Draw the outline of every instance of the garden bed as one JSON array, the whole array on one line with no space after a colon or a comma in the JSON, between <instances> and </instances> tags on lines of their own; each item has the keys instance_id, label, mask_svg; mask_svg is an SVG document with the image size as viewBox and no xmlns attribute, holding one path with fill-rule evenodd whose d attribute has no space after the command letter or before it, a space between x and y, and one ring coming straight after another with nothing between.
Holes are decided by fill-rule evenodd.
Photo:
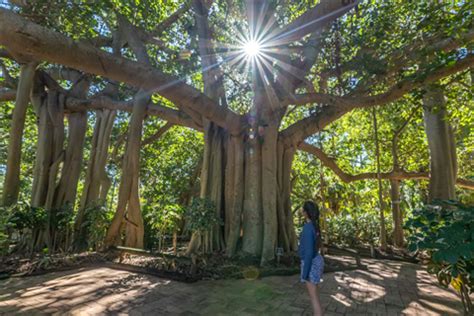
<instances>
[{"instance_id":1,"label":"garden bed","mask_svg":"<svg viewBox=\"0 0 474 316\"><path fill-rule=\"evenodd\" d=\"M274 263L260 268L257 259L249 257L238 257L228 258L221 254L217 254L205 256L196 256L192 258L161 253L157 254L130 248L121 249L114 249L104 253L94 252L87 252L75 254L37 255L30 257L11 256L0 259L0 278L28 276L92 266L100 266L105 265L115 269L127 270L132 272L149 274L159 277L182 282L194 282L200 280L238 279L253 279L270 276L294 275L299 273L299 258L294 254L282 257L280 263ZM325 272L344 271L364 268L349 256L340 256L326 255L325 260Z\"/></svg>"}]
</instances>

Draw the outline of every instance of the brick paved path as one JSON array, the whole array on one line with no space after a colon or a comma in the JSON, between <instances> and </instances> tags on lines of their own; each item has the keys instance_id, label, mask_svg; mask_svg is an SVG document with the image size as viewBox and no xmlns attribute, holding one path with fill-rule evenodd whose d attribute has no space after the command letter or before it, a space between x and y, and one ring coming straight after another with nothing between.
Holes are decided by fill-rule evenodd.
<instances>
[{"instance_id":1,"label":"brick paved path","mask_svg":"<svg viewBox=\"0 0 474 316\"><path fill-rule=\"evenodd\" d=\"M181 283L104 267L52 273L40 276L0 281L0 314L14 315L21 314L54 314L91 315L102 314L163 315L311 315L309 304L304 288L298 281L298 276L284 277L270 277L254 281L240 280L206 281L190 284ZM354 271L330 273L325 274L321 291L323 304L327 315L439 315L460 314L461 306L454 292L437 287L434 278L428 275L423 268L412 264L388 261L363 260L369 267L368 271Z\"/></svg>"}]
</instances>

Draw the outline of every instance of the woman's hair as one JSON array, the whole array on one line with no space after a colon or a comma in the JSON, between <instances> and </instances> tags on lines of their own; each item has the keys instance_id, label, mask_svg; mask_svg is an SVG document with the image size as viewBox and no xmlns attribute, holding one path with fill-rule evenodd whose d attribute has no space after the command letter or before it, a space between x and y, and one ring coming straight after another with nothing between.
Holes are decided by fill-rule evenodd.
<instances>
[{"instance_id":1,"label":"woman's hair","mask_svg":"<svg viewBox=\"0 0 474 316\"><path fill-rule=\"evenodd\" d=\"M321 246L321 237L320 233L319 224L320 212L318 206L312 201L306 201L303 206L303 210L308 216L314 226L316 235L317 243L317 248L318 250Z\"/></svg>"}]
</instances>

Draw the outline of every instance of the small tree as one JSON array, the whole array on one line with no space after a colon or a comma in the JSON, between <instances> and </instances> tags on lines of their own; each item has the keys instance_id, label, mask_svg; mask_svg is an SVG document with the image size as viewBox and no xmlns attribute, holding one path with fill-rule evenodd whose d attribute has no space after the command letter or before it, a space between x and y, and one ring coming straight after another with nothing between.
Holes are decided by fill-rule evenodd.
<instances>
[{"instance_id":1,"label":"small tree","mask_svg":"<svg viewBox=\"0 0 474 316\"><path fill-rule=\"evenodd\" d=\"M186 224L186 229L192 232L196 236L193 240L203 246L203 251L208 252L207 247L212 247L212 237L211 235L213 227L223 224L216 212L216 206L210 199L204 198L194 198L191 203L185 214ZM189 249L198 249L201 247L197 246L196 248L190 246Z\"/></svg>"}]
</instances>

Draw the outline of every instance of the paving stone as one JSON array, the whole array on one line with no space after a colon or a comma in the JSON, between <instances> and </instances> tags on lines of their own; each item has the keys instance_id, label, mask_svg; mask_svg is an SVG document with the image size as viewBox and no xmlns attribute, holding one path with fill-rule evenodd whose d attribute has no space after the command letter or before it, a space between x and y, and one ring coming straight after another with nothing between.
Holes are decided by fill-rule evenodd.
<instances>
[{"instance_id":1,"label":"paving stone","mask_svg":"<svg viewBox=\"0 0 474 316\"><path fill-rule=\"evenodd\" d=\"M21 314L99 315L103 314L158 315L312 315L311 305L304 285L298 282L298 276L282 277L276 276L250 282L245 280L203 281L191 284L185 284L149 276L103 268L90 268L53 273L40 276L0 281L0 314L12 315ZM364 259L363 263L368 265L368 271L356 271L329 273L324 274L325 281L320 287L321 303L327 315L431 315L452 315L461 314L461 304L454 291L438 287L435 279L420 267L412 264Z\"/></svg>"}]
</instances>

